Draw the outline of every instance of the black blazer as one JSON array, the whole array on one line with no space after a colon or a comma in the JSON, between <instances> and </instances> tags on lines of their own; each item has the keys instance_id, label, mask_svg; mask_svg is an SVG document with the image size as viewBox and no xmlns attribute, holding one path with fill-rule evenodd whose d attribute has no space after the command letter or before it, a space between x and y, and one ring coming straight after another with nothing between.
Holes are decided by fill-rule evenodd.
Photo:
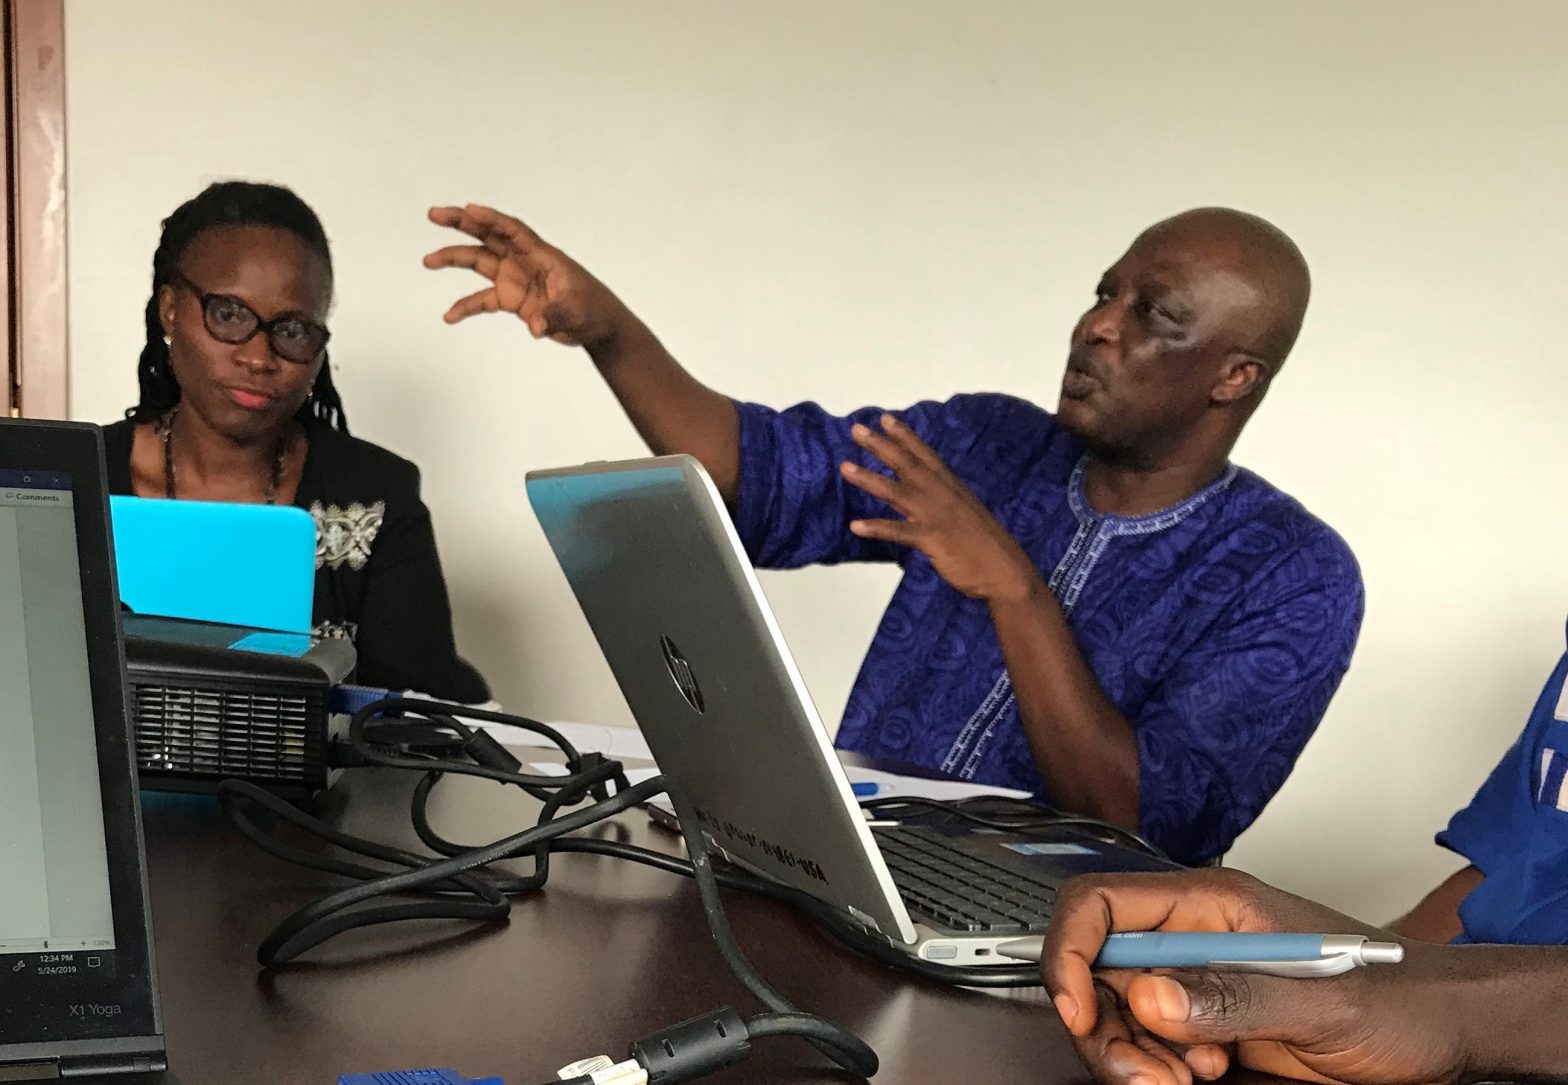
<instances>
[{"instance_id":1,"label":"black blazer","mask_svg":"<svg viewBox=\"0 0 1568 1085\"><path fill-rule=\"evenodd\" d=\"M490 698L484 678L456 653L449 599L438 556L430 513L421 498L418 466L378 446L312 420L306 424L309 444L294 504L311 513L318 526L313 620L318 634L350 638L358 654L357 682L397 690L410 689L444 699L474 704ZM110 493L133 494L130 461L135 423L127 419L104 427Z\"/></svg>"}]
</instances>

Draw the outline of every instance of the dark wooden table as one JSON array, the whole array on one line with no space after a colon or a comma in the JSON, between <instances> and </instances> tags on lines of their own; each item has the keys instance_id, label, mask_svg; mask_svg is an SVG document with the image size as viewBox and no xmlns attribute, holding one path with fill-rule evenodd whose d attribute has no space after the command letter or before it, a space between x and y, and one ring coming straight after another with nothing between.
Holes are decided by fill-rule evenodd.
<instances>
[{"instance_id":1,"label":"dark wooden table","mask_svg":"<svg viewBox=\"0 0 1568 1085\"><path fill-rule=\"evenodd\" d=\"M761 1009L729 974L707 934L691 881L622 861L587 855L556 856L546 890L516 903L506 923L415 922L342 936L283 969L263 975L254 959L257 945L279 920L339 882L277 861L241 838L211 798L147 794L144 801L157 946L171 1063L186 1085L333 1085L340 1073L450 1066L471 1077L499 1075L510 1085L546 1083L566 1063L601 1052L621 1059L634 1037L727 1003L747 1016ZM764 975L802 1008L832 1017L864 1036L882 1058L878 1083L1078 1083L1088 1080L1042 993L991 993L938 987L857 958L777 902L727 894L728 913L742 944ZM442 783L432 804L436 829L465 843L486 843L534 822L538 806L518 791L487 782L455 778ZM359 772L339 783L326 816L347 831L409 846L410 774ZM850 1081L801 1040L761 1040L748 1061L709 1078L715 1083L839 1083ZM631 810L595 832L677 853L679 840Z\"/></svg>"}]
</instances>

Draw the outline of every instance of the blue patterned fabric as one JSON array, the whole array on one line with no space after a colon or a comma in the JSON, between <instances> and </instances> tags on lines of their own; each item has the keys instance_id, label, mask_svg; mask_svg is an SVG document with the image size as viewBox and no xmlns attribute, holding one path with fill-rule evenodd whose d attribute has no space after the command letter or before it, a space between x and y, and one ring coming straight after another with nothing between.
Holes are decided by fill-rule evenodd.
<instances>
[{"instance_id":1,"label":"blue patterned fabric","mask_svg":"<svg viewBox=\"0 0 1568 1085\"><path fill-rule=\"evenodd\" d=\"M1564 690L1568 659L1566 655L1557 665L1543 689L1522 734L1498 764L1467 807L1457 813L1436 841L1463 856L1485 876L1482 882L1463 900L1459 910L1463 930L1456 943L1568 944L1568 696Z\"/></svg>"},{"instance_id":2,"label":"blue patterned fabric","mask_svg":"<svg viewBox=\"0 0 1568 1085\"><path fill-rule=\"evenodd\" d=\"M1349 665L1364 608L1360 572L1345 542L1296 502L1251 473L1232 467L1216 483L1173 508L1139 518L1098 515L1084 499L1082 446L1049 413L1014 397L978 394L918 404L899 414L992 511L1033 559L1060 601L1080 650L1111 701L1134 724L1140 758L1141 830L1178 859L1196 863L1223 853L1283 783ZM1029 789L1049 802L1023 730L987 607L949 588L921 553L849 533L850 519L892 516L888 508L843 480L837 466L845 459L881 468L849 438L856 420L877 428L878 407L838 418L811 402L783 411L740 403L741 475L735 518L738 532L757 566L777 568L851 561L898 562L904 573L856 679L837 738L840 747L938 768L965 779Z\"/></svg>"}]
</instances>

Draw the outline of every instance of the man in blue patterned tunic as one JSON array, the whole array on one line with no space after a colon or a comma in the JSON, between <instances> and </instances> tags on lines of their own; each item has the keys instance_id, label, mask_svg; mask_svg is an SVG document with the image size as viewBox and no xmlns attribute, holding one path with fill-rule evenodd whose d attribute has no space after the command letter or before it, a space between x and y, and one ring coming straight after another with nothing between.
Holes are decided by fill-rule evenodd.
<instances>
[{"instance_id":1,"label":"man in blue patterned tunic","mask_svg":"<svg viewBox=\"0 0 1568 1085\"><path fill-rule=\"evenodd\" d=\"M1283 783L1348 667L1364 607L1359 570L1345 542L1291 498L1228 460L1234 443L1294 344L1310 294L1307 266L1292 241L1264 220L1224 208L1191 211L1151 226L1101 278L1092 305L1074 328L1056 415L1007 395L972 394L892 413L870 408L840 418L810 402L783 411L734 401L696 381L607 287L516 219L473 205L432 209L431 220L477 239L426 256L426 267L471 267L491 282L447 312L450 323L481 312L513 312L538 336L584 347L652 450L698 457L730 505L740 536L759 567L862 561L899 562L904 574L865 658L837 737L841 747L939 768L960 778L1027 788L1059 807L1139 829L1179 859L1195 863L1222 854Z\"/></svg>"}]
</instances>

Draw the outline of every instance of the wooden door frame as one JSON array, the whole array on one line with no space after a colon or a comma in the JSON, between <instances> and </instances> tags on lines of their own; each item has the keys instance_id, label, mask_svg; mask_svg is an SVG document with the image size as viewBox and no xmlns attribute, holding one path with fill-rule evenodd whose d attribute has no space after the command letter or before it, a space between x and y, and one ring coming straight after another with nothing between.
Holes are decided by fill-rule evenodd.
<instances>
[{"instance_id":1,"label":"wooden door frame","mask_svg":"<svg viewBox=\"0 0 1568 1085\"><path fill-rule=\"evenodd\" d=\"M64 0L0 0L5 10L5 189L6 217L4 273L0 285L0 316L5 323L6 413L45 418L65 418L68 412L68 336L66 258L64 31Z\"/></svg>"}]
</instances>

